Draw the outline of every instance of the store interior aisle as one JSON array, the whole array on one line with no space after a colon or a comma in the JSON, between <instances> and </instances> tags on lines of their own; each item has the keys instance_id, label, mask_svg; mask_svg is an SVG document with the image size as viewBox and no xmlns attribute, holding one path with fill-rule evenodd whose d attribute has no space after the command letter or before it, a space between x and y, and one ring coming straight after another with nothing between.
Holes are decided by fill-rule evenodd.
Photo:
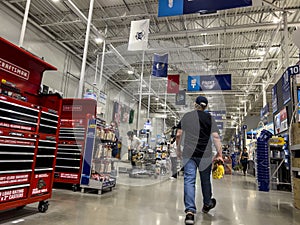
<instances>
[{"instance_id":1,"label":"store interior aisle","mask_svg":"<svg viewBox=\"0 0 300 225\"><path fill-rule=\"evenodd\" d=\"M36 209L36 204L29 205L22 210L13 210L0 213L0 224L45 225L118 225L131 225L135 224L152 225L169 225L184 224L183 199L183 178L181 175L177 181L163 180L165 181L155 184L146 186L134 187L123 185L119 185L111 192L106 192L102 195L87 193L73 192L69 190L54 190L49 209L46 213L38 213ZM248 176L235 175L233 176L226 176L221 180L214 180L214 195L217 200L217 207L208 214L204 214L200 212L202 206L200 189L198 189L198 208L199 212L196 217L196 224L209 225L251 225L255 224L292 225L300 224L300 210L294 209L292 205L292 198L291 193L275 191L267 192L260 192L256 190L255 178Z\"/></svg>"}]
</instances>

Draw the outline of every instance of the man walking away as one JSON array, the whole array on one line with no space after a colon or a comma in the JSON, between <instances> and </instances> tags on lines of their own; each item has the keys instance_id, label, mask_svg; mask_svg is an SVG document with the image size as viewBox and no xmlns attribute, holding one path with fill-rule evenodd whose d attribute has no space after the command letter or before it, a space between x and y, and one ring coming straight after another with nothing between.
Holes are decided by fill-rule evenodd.
<instances>
[{"instance_id":1,"label":"man walking away","mask_svg":"<svg viewBox=\"0 0 300 225\"><path fill-rule=\"evenodd\" d=\"M207 213L216 206L216 200L212 196L211 178L212 166L212 162L215 160L219 160L223 161L222 154L222 148L218 128L215 121L209 113L205 112L209 101L204 96L198 96L195 101L195 110L192 111L185 114L179 123L177 127L178 128L176 137L177 151L177 156L183 159L184 171L184 200L186 217L184 222L187 224L194 224L194 214L196 213L195 194L196 173L198 169L200 174L203 204L202 212ZM214 144L218 153L213 157L212 152L212 141ZM181 151L180 144L183 140L183 151Z\"/></svg>"}]
</instances>

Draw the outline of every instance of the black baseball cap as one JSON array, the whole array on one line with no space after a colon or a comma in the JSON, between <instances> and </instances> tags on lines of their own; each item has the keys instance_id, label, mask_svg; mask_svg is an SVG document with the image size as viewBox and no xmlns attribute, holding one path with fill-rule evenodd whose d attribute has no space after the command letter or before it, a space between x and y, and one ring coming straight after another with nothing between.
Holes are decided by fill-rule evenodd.
<instances>
[{"instance_id":1,"label":"black baseball cap","mask_svg":"<svg viewBox=\"0 0 300 225\"><path fill-rule=\"evenodd\" d=\"M195 104L201 105L206 107L208 105L208 101L206 97L202 96L198 96L195 101L197 103Z\"/></svg>"}]
</instances>

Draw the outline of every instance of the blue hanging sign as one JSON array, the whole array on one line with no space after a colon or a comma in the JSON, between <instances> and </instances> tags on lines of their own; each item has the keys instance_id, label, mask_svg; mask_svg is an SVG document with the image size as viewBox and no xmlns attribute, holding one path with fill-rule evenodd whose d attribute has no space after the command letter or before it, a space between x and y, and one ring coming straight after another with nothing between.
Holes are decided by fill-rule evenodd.
<instances>
[{"instance_id":1,"label":"blue hanging sign","mask_svg":"<svg viewBox=\"0 0 300 225\"><path fill-rule=\"evenodd\" d=\"M210 75L200 76L200 88L202 91L215 90L231 90L231 74L223 74L219 75Z\"/></svg>"},{"instance_id":2,"label":"blue hanging sign","mask_svg":"<svg viewBox=\"0 0 300 225\"><path fill-rule=\"evenodd\" d=\"M252 6L254 1L250 0L159 0L158 11L158 15L159 17L166 16L171 16L188 14L197 13L205 13L214 12L220 10L224 10L234 8Z\"/></svg>"},{"instance_id":3,"label":"blue hanging sign","mask_svg":"<svg viewBox=\"0 0 300 225\"><path fill-rule=\"evenodd\" d=\"M290 82L290 77L287 71L283 74L283 75L281 79L282 79L282 93L283 103L284 105L291 100Z\"/></svg>"},{"instance_id":4,"label":"blue hanging sign","mask_svg":"<svg viewBox=\"0 0 300 225\"><path fill-rule=\"evenodd\" d=\"M200 76L188 76L188 91L200 91Z\"/></svg>"},{"instance_id":5,"label":"blue hanging sign","mask_svg":"<svg viewBox=\"0 0 300 225\"><path fill-rule=\"evenodd\" d=\"M278 107L277 90L277 84L275 84L272 89L272 112L274 113L278 110L277 106Z\"/></svg>"}]
</instances>

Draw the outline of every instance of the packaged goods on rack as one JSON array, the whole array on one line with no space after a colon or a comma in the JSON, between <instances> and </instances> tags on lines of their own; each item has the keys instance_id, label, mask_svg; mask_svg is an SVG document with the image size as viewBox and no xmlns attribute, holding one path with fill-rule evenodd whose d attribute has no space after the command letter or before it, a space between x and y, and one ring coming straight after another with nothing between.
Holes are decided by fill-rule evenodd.
<instances>
[{"instance_id":1,"label":"packaged goods on rack","mask_svg":"<svg viewBox=\"0 0 300 225\"><path fill-rule=\"evenodd\" d=\"M114 135L110 134L114 131L105 128L102 124L97 123L97 119L89 119L88 124L87 131L89 135L86 138L84 154L84 162L82 168L82 175L80 185L83 193L87 189L97 189L99 194L102 194L103 190L107 189L111 190L116 184L116 177L112 176L115 172L116 165L112 158L112 147L111 147Z\"/></svg>"}]
</instances>

